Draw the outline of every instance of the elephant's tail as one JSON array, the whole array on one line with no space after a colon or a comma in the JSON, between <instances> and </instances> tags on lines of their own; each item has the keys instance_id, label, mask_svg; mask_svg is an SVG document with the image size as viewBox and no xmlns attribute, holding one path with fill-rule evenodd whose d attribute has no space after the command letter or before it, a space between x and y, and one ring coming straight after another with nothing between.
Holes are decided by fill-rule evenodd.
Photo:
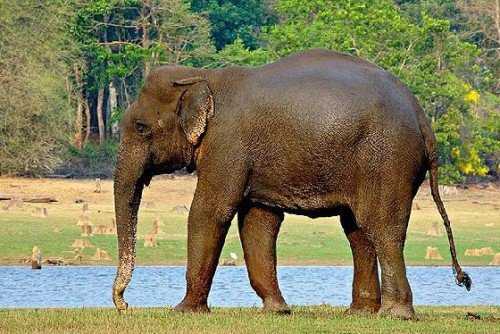
<instances>
[{"instance_id":1,"label":"elephant's tail","mask_svg":"<svg viewBox=\"0 0 500 334\"><path fill-rule=\"evenodd\" d=\"M438 186L438 167L437 158L436 158L429 162L430 184L432 196L440 214L443 220L447 235L450 247L450 251L452 260L452 265L454 273L456 276L456 284L460 286L464 286L469 292L472 285L472 281L469 275L461 269L461 267L458 262L456 254L456 250L452 231L450 221L439 193Z\"/></svg>"},{"instance_id":2,"label":"elephant's tail","mask_svg":"<svg viewBox=\"0 0 500 334\"><path fill-rule=\"evenodd\" d=\"M438 167L437 142L435 136L423 110L422 110L417 101L415 101L417 108L417 115L419 122L421 132L424 138L429 172L430 176L430 186L433 199L443 220L444 225L447 233L452 261L452 265L456 280L457 285L466 287L467 291L471 290L472 281L469 275L461 269L457 259L455 245L450 221L439 193L438 182Z\"/></svg>"}]
</instances>

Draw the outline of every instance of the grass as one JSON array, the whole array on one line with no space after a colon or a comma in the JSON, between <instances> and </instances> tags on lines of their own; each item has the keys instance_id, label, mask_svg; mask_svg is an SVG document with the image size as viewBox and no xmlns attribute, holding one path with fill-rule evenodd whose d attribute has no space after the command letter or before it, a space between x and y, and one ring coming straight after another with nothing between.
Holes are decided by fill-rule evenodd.
<instances>
[{"instance_id":1,"label":"grass","mask_svg":"<svg viewBox=\"0 0 500 334\"><path fill-rule=\"evenodd\" d=\"M142 333L253 333L351 333L355 334L372 333L484 333L492 334L500 332L500 307L417 307L419 321L404 321L373 316L344 316L343 309L326 306L316 306L314 307L295 307L291 316L266 314L255 308L238 309L238 308L215 309L209 314L179 314L168 309L156 308L133 309L122 315L111 309L54 309L0 310L0 333ZM467 311L480 315L481 320L473 320L466 317Z\"/></svg>"},{"instance_id":2,"label":"grass","mask_svg":"<svg viewBox=\"0 0 500 334\"><path fill-rule=\"evenodd\" d=\"M57 197L58 202L53 204L25 204L21 207L2 210L7 202L0 202L0 264L20 264L22 259L30 256L32 247L36 245L41 249L44 257L63 257L69 264L116 264L117 250L116 235L98 235L88 238L93 245L107 251L113 260L95 262L91 258L96 248L88 248L83 251L83 261L74 261L71 245L75 239L82 239L79 228L76 224L83 205L74 201L79 199L89 203L92 224L110 224L113 214L112 181L103 181L101 193L94 193L95 182L91 180L64 180L42 179L0 178L0 192L22 197L41 195ZM185 264L186 255L186 213L178 214L172 211L173 206L190 204L195 187L195 179L188 177L179 177L174 179L162 178L154 179L150 187L145 190L139 217L137 252L139 265ZM488 265L493 256L463 256L466 248L492 247L495 253L500 252L500 190L494 186L484 190L473 189L461 190L456 194L445 196L445 204L451 219L460 261L463 265ZM278 259L280 265L351 265L351 252L337 217L314 219L299 216L287 215L278 240ZM405 252L408 265L449 265L450 259L446 234L435 238L425 234L435 221L443 231L442 223L427 187L423 187L416 199L417 209L413 209ZM227 238L221 259L228 259L231 252L236 253L238 257L237 264L243 264L242 251L237 231L237 224L233 223ZM142 237L152 229L153 221L158 216L163 222L162 231L156 248L145 248ZM424 260L427 246L437 247L444 260ZM33 217L32 212L38 207L45 207L48 211L48 218Z\"/></svg>"}]
</instances>

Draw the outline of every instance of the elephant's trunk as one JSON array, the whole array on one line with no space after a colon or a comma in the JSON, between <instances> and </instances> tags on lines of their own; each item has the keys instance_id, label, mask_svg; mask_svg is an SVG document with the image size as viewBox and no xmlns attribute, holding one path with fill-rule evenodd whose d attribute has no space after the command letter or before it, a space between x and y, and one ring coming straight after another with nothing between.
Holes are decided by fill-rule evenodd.
<instances>
[{"instance_id":1,"label":"elephant's trunk","mask_svg":"<svg viewBox=\"0 0 500 334\"><path fill-rule=\"evenodd\" d=\"M149 182L144 175L145 158L144 149L132 149L130 144L124 144L122 141L118 155L118 159L114 177L114 192L116 223L118 240L119 258L119 263L116 276L113 287L113 301L117 309L120 311L126 310L128 305L125 301L123 297L124 292L131 279L133 269L135 262L135 250L137 223L137 215L145 182Z\"/></svg>"}]
</instances>

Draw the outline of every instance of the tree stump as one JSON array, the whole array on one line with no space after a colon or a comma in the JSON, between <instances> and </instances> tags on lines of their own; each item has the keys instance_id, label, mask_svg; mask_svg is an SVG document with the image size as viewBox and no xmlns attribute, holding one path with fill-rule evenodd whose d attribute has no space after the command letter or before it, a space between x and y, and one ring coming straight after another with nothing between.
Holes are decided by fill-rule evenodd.
<instances>
[{"instance_id":1,"label":"tree stump","mask_svg":"<svg viewBox=\"0 0 500 334\"><path fill-rule=\"evenodd\" d=\"M101 193L101 180L100 178L96 178L95 183L96 181L95 187L95 191L93 192L97 193Z\"/></svg>"},{"instance_id":2,"label":"tree stump","mask_svg":"<svg viewBox=\"0 0 500 334\"><path fill-rule=\"evenodd\" d=\"M96 251L95 255L92 258L93 260L98 261L110 261L112 260L108 253L104 250L99 249L101 248L97 248Z\"/></svg>"},{"instance_id":3,"label":"tree stump","mask_svg":"<svg viewBox=\"0 0 500 334\"><path fill-rule=\"evenodd\" d=\"M496 253L493 258L491 262L490 261L489 265L500 266L500 253Z\"/></svg>"},{"instance_id":4,"label":"tree stump","mask_svg":"<svg viewBox=\"0 0 500 334\"><path fill-rule=\"evenodd\" d=\"M159 217L156 217L153 223L153 231L152 229L151 234L155 234L157 235L162 233L161 228L162 225L163 227L163 224Z\"/></svg>"},{"instance_id":5,"label":"tree stump","mask_svg":"<svg viewBox=\"0 0 500 334\"><path fill-rule=\"evenodd\" d=\"M490 247L482 247L484 248L466 249L464 255L467 256L479 257L480 256L490 256L495 254L492 248Z\"/></svg>"},{"instance_id":6,"label":"tree stump","mask_svg":"<svg viewBox=\"0 0 500 334\"><path fill-rule=\"evenodd\" d=\"M436 247L434 247L428 246L426 252L425 260L443 260L443 258L439 252L438 248Z\"/></svg>"},{"instance_id":7,"label":"tree stump","mask_svg":"<svg viewBox=\"0 0 500 334\"><path fill-rule=\"evenodd\" d=\"M150 234L146 234L144 238L144 247L146 248L153 247L157 247L157 235L152 233L148 233Z\"/></svg>"},{"instance_id":8,"label":"tree stump","mask_svg":"<svg viewBox=\"0 0 500 334\"><path fill-rule=\"evenodd\" d=\"M82 213L79 218L77 224L81 229L81 236L83 237L87 237L93 235L93 225L90 220L90 213L88 209L88 203L84 203L83 206Z\"/></svg>"},{"instance_id":9,"label":"tree stump","mask_svg":"<svg viewBox=\"0 0 500 334\"><path fill-rule=\"evenodd\" d=\"M32 250L31 263L32 269L34 269L38 270L42 268L42 257L40 249L36 246L34 246Z\"/></svg>"},{"instance_id":10,"label":"tree stump","mask_svg":"<svg viewBox=\"0 0 500 334\"><path fill-rule=\"evenodd\" d=\"M427 237L428 236L438 237L443 235L443 232L438 223L434 221L429 229L426 233Z\"/></svg>"}]
</instances>

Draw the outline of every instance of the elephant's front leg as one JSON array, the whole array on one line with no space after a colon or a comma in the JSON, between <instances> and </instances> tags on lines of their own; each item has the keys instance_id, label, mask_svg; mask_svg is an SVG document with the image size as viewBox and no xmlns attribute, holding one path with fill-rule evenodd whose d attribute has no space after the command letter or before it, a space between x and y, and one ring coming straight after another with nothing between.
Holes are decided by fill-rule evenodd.
<instances>
[{"instance_id":1,"label":"elephant's front leg","mask_svg":"<svg viewBox=\"0 0 500 334\"><path fill-rule=\"evenodd\" d=\"M254 206L250 207L244 206L238 213L239 229L243 250L251 285L256 292L263 301L264 306L264 310L281 313L290 313L290 310L282 296L278 283L276 272L276 241L281 223L284 217L282 212L277 212L266 208Z\"/></svg>"},{"instance_id":2,"label":"elephant's front leg","mask_svg":"<svg viewBox=\"0 0 500 334\"><path fill-rule=\"evenodd\" d=\"M209 311L207 303L208 296L227 232L243 194L243 186L237 187L242 183L234 182L225 183L212 177L210 181L199 179L197 187L190 211L188 221L187 270L186 274L187 286L186 294L182 302L176 306L175 310L192 312L203 311Z\"/></svg>"}]
</instances>

